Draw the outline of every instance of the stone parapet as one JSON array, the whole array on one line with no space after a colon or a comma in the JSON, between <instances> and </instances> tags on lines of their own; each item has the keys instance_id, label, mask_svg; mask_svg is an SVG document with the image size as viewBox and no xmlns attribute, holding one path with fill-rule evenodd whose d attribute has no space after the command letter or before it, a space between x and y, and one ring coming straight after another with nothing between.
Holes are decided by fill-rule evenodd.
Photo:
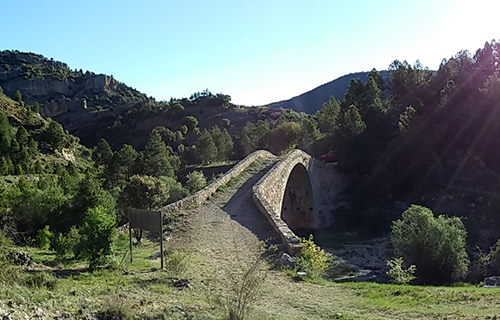
<instances>
[{"instance_id":1,"label":"stone parapet","mask_svg":"<svg viewBox=\"0 0 500 320\"><path fill-rule=\"evenodd\" d=\"M239 162L221 177L214 182L203 189L185 198L181 199L162 208L161 211L164 214L172 213L193 206L199 205L211 197L216 191L220 187L228 183L230 179L239 175L253 162L260 159L273 159L276 157L271 153L264 150L259 150L252 153Z\"/></svg>"}]
</instances>

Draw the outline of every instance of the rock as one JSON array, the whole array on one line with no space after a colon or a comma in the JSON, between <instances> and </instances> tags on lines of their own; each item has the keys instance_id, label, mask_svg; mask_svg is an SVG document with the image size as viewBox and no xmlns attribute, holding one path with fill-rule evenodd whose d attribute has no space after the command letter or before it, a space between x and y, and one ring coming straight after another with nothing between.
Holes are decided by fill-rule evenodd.
<instances>
[{"instance_id":1,"label":"rock","mask_svg":"<svg viewBox=\"0 0 500 320\"><path fill-rule=\"evenodd\" d=\"M495 288L500 287L500 276L491 276L493 277L488 277L484 279L482 285L480 286L487 288Z\"/></svg>"},{"instance_id":2,"label":"rock","mask_svg":"<svg viewBox=\"0 0 500 320\"><path fill-rule=\"evenodd\" d=\"M173 286L180 290L187 288L188 289L190 288L189 281L188 279L180 279L178 280L173 282Z\"/></svg>"},{"instance_id":3,"label":"rock","mask_svg":"<svg viewBox=\"0 0 500 320\"><path fill-rule=\"evenodd\" d=\"M372 282L376 280L376 276L374 274L372 270L363 269L361 270L357 270L357 271L334 279L335 282Z\"/></svg>"},{"instance_id":4,"label":"rock","mask_svg":"<svg viewBox=\"0 0 500 320\"><path fill-rule=\"evenodd\" d=\"M32 264L33 262L31 257L28 253L18 252L12 252L8 254L7 258L14 264L24 266L28 266Z\"/></svg>"},{"instance_id":5,"label":"rock","mask_svg":"<svg viewBox=\"0 0 500 320\"><path fill-rule=\"evenodd\" d=\"M282 253L280 257L275 261L276 266L281 267L287 267L292 268L292 269L296 267L296 263L292 257L287 253Z\"/></svg>"}]
</instances>

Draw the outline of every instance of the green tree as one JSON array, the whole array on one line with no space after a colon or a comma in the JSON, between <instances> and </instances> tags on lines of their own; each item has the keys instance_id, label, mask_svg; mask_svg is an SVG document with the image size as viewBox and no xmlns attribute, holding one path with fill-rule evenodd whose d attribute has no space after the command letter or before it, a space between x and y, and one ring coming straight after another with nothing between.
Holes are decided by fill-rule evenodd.
<instances>
[{"instance_id":1,"label":"green tree","mask_svg":"<svg viewBox=\"0 0 500 320\"><path fill-rule=\"evenodd\" d=\"M201 133L196 144L200 159L203 164L210 163L217 160L218 151L215 143L212 136L208 130L204 129Z\"/></svg>"},{"instance_id":2,"label":"green tree","mask_svg":"<svg viewBox=\"0 0 500 320\"><path fill-rule=\"evenodd\" d=\"M318 129L318 125L317 123L312 116L307 116L302 119L301 124L301 134L300 132L301 140L301 146L305 148L306 147L310 145L312 143L320 139L321 138L321 134L319 130Z\"/></svg>"},{"instance_id":3,"label":"green tree","mask_svg":"<svg viewBox=\"0 0 500 320\"><path fill-rule=\"evenodd\" d=\"M333 134L337 130L338 126L338 119L340 112L340 105L338 101L332 96L331 96L328 102L324 103L321 108L316 114L318 120L318 124L321 132L328 134Z\"/></svg>"},{"instance_id":4,"label":"green tree","mask_svg":"<svg viewBox=\"0 0 500 320\"><path fill-rule=\"evenodd\" d=\"M120 203L124 209L128 207L143 209L158 209L167 203L169 196L169 190L167 184L161 179L152 176L134 175L129 180L122 192L120 198Z\"/></svg>"},{"instance_id":5,"label":"green tree","mask_svg":"<svg viewBox=\"0 0 500 320\"><path fill-rule=\"evenodd\" d=\"M207 183L205 177L202 172L198 171L193 171L187 175L186 178L186 186L192 194L193 193L202 189L206 184Z\"/></svg>"},{"instance_id":6,"label":"green tree","mask_svg":"<svg viewBox=\"0 0 500 320\"><path fill-rule=\"evenodd\" d=\"M347 109L342 115L341 120L339 124L339 135L344 141L349 142L353 138L361 134L365 130L366 126L358 110L355 105L350 105Z\"/></svg>"},{"instance_id":7,"label":"green tree","mask_svg":"<svg viewBox=\"0 0 500 320\"><path fill-rule=\"evenodd\" d=\"M220 128L216 125L210 129L210 133L215 144L217 149L217 160L227 160L231 153L234 144L231 137L225 128L222 132Z\"/></svg>"},{"instance_id":8,"label":"green tree","mask_svg":"<svg viewBox=\"0 0 500 320\"><path fill-rule=\"evenodd\" d=\"M52 239L54 235L53 234L49 229L50 228L47 224L45 227L39 230L38 230L35 241L36 241L36 245L38 248L47 250L50 248L50 244Z\"/></svg>"},{"instance_id":9,"label":"green tree","mask_svg":"<svg viewBox=\"0 0 500 320\"><path fill-rule=\"evenodd\" d=\"M184 136L185 135L187 134L189 129L188 130L188 126L184 124L184 126L183 124L180 128L180 130Z\"/></svg>"},{"instance_id":10,"label":"green tree","mask_svg":"<svg viewBox=\"0 0 500 320\"><path fill-rule=\"evenodd\" d=\"M12 140L11 128L6 114L2 112L0 112L0 153L3 154L7 154L10 152L11 138Z\"/></svg>"},{"instance_id":11,"label":"green tree","mask_svg":"<svg viewBox=\"0 0 500 320\"><path fill-rule=\"evenodd\" d=\"M101 138L98 142L92 155L93 160L99 165L108 165L111 160L113 156L113 152L108 142L103 138Z\"/></svg>"},{"instance_id":12,"label":"green tree","mask_svg":"<svg viewBox=\"0 0 500 320\"><path fill-rule=\"evenodd\" d=\"M108 257L112 254L112 245L115 234L116 221L114 215L101 206L89 208L86 212L81 233L83 239L82 244L83 244L81 254L89 263L89 268L92 269L104 264L108 261Z\"/></svg>"},{"instance_id":13,"label":"green tree","mask_svg":"<svg viewBox=\"0 0 500 320\"><path fill-rule=\"evenodd\" d=\"M198 123L199 123L197 119L193 116L186 116L184 119L184 124L191 130L197 127Z\"/></svg>"},{"instance_id":14,"label":"green tree","mask_svg":"<svg viewBox=\"0 0 500 320\"><path fill-rule=\"evenodd\" d=\"M33 112L38 113L40 113L40 106L38 102L39 101L35 101L34 105L32 107Z\"/></svg>"},{"instance_id":15,"label":"green tree","mask_svg":"<svg viewBox=\"0 0 500 320\"><path fill-rule=\"evenodd\" d=\"M52 147L53 150L59 150L64 146L65 138L65 134L62 126L58 123L54 121L50 121L48 127L46 131L46 140L51 148Z\"/></svg>"},{"instance_id":16,"label":"green tree","mask_svg":"<svg viewBox=\"0 0 500 320\"><path fill-rule=\"evenodd\" d=\"M20 126L17 131L16 133L16 137L17 141L20 145L21 146L27 146L29 137L27 130L22 126Z\"/></svg>"},{"instance_id":17,"label":"green tree","mask_svg":"<svg viewBox=\"0 0 500 320\"><path fill-rule=\"evenodd\" d=\"M28 150L30 155L34 156L38 154L39 152L38 147L38 143L39 142L35 141L31 136L28 141Z\"/></svg>"},{"instance_id":18,"label":"green tree","mask_svg":"<svg viewBox=\"0 0 500 320\"><path fill-rule=\"evenodd\" d=\"M17 89L14 96L14 100L20 104L22 104L23 103L22 96L21 92L18 90Z\"/></svg>"},{"instance_id":19,"label":"green tree","mask_svg":"<svg viewBox=\"0 0 500 320\"><path fill-rule=\"evenodd\" d=\"M79 182L78 188L76 194L73 199L71 208L72 214L65 215L66 221L62 221L62 217L60 220L67 229L71 225L81 225L84 216L89 208L102 207L108 214L113 215L116 213L116 202L112 195L102 187L101 183L92 176L87 176Z\"/></svg>"},{"instance_id":20,"label":"green tree","mask_svg":"<svg viewBox=\"0 0 500 320\"><path fill-rule=\"evenodd\" d=\"M175 173L174 168L170 160L169 154L171 149L168 148L158 132L153 130L150 135L147 143L141 155L141 159L143 167L143 172L147 175L159 177L160 176L166 176L173 177Z\"/></svg>"},{"instance_id":21,"label":"green tree","mask_svg":"<svg viewBox=\"0 0 500 320\"><path fill-rule=\"evenodd\" d=\"M174 117L180 117L183 113L185 109L183 105L179 103L177 103L173 105L169 110L170 115L171 115Z\"/></svg>"},{"instance_id":22,"label":"green tree","mask_svg":"<svg viewBox=\"0 0 500 320\"><path fill-rule=\"evenodd\" d=\"M130 145L124 144L120 150L114 153L112 159L109 164L106 175L110 183L117 187L122 188L125 184L132 174L133 167L137 158L138 158L138 154L134 148Z\"/></svg>"},{"instance_id":23,"label":"green tree","mask_svg":"<svg viewBox=\"0 0 500 320\"><path fill-rule=\"evenodd\" d=\"M7 175L9 174L9 170L8 163L5 156L2 156L0 159L0 175Z\"/></svg>"},{"instance_id":24,"label":"green tree","mask_svg":"<svg viewBox=\"0 0 500 320\"><path fill-rule=\"evenodd\" d=\"M424 283L437 284L460 280L466 274L469 262L465 249L467 232L461 220L457 217L448 217L441 215L436 218L430 209L417 205L413 205L404 212L401 219L393 222L391 238L396 254L402 257L407 263L416 265L416 276Z\"/></svg>"},{"instance_id":25,"label":"green tree","mask_svg":"<svg viewBox=\"0 0 500 320\"><path fill-rule=\"evenodd\" d=\"M296 122L291 122L287 121L280 124L270 132L269 137L268 150L275 154L280 154L285 151L298 145L301 139L301 133L302 129L300 124Z\"/></svg>"},{"instance_id":26,"label":"green tree","mask_svg":"<svg viewBox=\"0 0 500 320\"><path fill-rule=\"evenodd\" d=\"M355 105L358 109L362 104L364 89L364 87L360 79L351 79L345 93L343 100L341 104L342 110L344 111L350 107L351 105Z\"/></svg>"}]
</instances>

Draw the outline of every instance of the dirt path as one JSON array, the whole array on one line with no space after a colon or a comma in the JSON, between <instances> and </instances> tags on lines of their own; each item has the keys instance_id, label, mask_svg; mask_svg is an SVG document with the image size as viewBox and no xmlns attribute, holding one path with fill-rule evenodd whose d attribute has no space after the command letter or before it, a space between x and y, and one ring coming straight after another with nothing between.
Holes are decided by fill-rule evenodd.
<instances>
[{"instance_id":1,"label":"dirt path","mask_svg":"<svg viewBox=\"0 0 500 320\"><path fill-rule=\"evenodd\" d=\"M188 248L194 257L189 276L195 287L208 292L208 300L218 300L223 302L232 276L245 272L261 251L260 241L275 236L266 220L254 205L251 194L251 187L268 170L271 163L267 162L242 173L234 185L199 207L186 212L187 230L175 235L169 244L179 247ZM275 270L268 270L266 279L262 287L262 296L254 305L252 319L431 319L442 319L448 312L439 310L447 308L453 315L457 306L454 301L446 302L435 310L427 310L426 304L421 307L407 306L404 300L389 309L383 299L369 299L361 295L359 288L343 284L326 284L322 285L305 282L296 282L283 272ZM465 314L445 319L485 319L471 316L482 309L474 305Z\"/></svg>"},{"instance_id":2,"label":"dirt path","mask_svg":"<svg viewBox=\"0 0 500 320\"><path fill-rule=\"evenodd\" d=\"M242 174L235 185L203 205L187 212L188 230L177 238L185 246L187 241L190 250L202 261L197 268L199 272L191 275L195 281L205 284L209 282L218 284L222 286L211 288L214 294L223 294L225 282L230 274L242 272L254 261L260 252L259 242L276 236L266 219L254 205L251 193L251 188L267 171L271 163L267 162ZM270 270L263 286L263 295L253 309L256 319L331 319L339 310L336 302L339 296L345 299L347 293L341 293L339 287L326 287L309 283L293 281L282 272Z\"/></svg>"}]
</instances>

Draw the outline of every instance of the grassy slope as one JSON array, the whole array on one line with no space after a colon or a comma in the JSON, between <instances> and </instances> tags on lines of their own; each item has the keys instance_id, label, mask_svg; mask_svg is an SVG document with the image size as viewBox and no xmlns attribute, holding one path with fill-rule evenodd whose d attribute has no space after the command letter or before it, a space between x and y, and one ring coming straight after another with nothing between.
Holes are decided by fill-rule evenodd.
<instances>
[{"instance_id":1,"label":"grassy slope","mask_svg":"<svg viewBox=\"0 0 500 320\"><path fill-rule=\"evenodd\" d=\"M263 167L253 168L234 181L233 185L202 206L185 211L178 225L166 244L168 253L166 270L158 272L159 260L148 260L144 258L160 250L157 243L148 241L134 248L134 262L130 265L125 258L123 271L105 270L89 273L82 263L68 261L67 265L51 268L58 276L55 287L31 287L20 284L0 288L0 300L11 301L28 309L35 305L50 312L57 310L73 314L88 313L94 310L117 310L139 318L194 319L224 319L226 314L225 307L225 298L230 279L244 271L253 260L259 250L258 239L254 233L236 221L253 210L250 206L238 214L238 206L230 205L235 199L249 196L241 193L248 178ZM366 283L348 283L344 284L296 282L280 271L269 270L262 291L262 297L255 303L252 313L254 319L480 319L500 313L500 289L486 289L474 287L441 287L401 286ZM54 253L26 248L38 262L54 266ZM170 285L175 278L188 278L192 289L179 290ZM121 259L127 248L127 238L123 235L117 245L117 259ZM32 277L28 273L22 277Z\"/></svg>"}]
</instances>

